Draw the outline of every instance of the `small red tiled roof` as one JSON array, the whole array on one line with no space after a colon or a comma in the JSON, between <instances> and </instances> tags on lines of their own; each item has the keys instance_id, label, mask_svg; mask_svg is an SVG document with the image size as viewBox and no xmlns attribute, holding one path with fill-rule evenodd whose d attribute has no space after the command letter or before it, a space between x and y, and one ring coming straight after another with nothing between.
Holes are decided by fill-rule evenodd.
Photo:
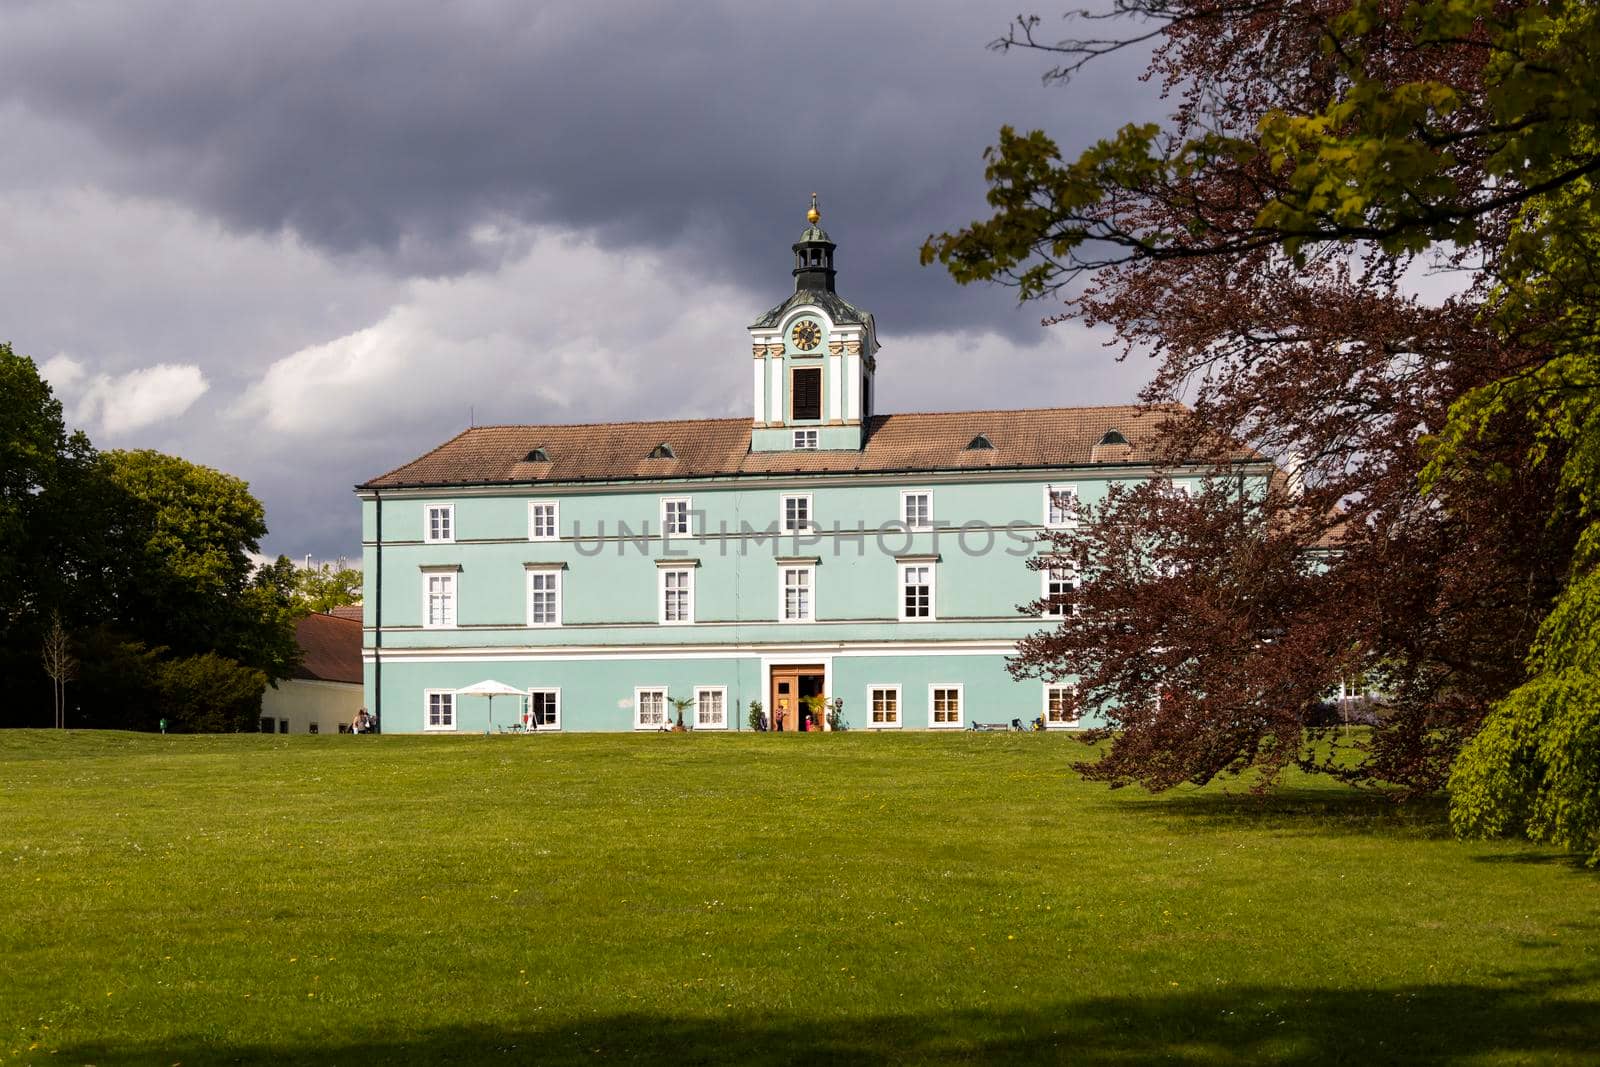
<instances>
[{"instance_id":1,"label":"small red tiled roof","mask_svg":"<svg viewBox=\"0 0 1600 1067\"><path fill-rule=\"evenodd\" d=\"M1149 406L1124 406L900 414L867 419L865 446L859 450L750 451L752 421L742 418L532 426L488 426L469 429L415 460L363 484L358 489L688 478L740 475L798 475L1048 468L1114 463L1146 464L1158 461L1156 434L1163 423L1188 413L1181 404ZM1096 453L1096 444L1110 430L1120 430L1129 445ZM649 459L651 452L662 443L671 447L673 458ZM979 433L990 441L992 449L967 448ZM529 461L534 449L542 450L548 460ZM1237 459L1255 458L1252 453L1240 452Z\"/></svg>"},{"instance_id":2,"label":"small red tiled roof","mask_svg":"<svg viewBox=\"0 0 1600 1067\"><path fill-rule=\"evenodd\" d=\"M296 622L296 639L302 651L302 663L293 676L297 678L359 684L363 682L362 657L362 626L360 622L327 614L310 614Z\"/></svg>"},{"instance_id":3,"label":"small red tiled roof","mask_svg":"<svg viewBox=\"0 0 1600 1067\"><path fill-rule=\"evenodd\" d=\"M329 610L328 614L341 619L354 620L359 622L364 619L364 608L361 603L335 606Z\"/></svg>"}]
</instances>

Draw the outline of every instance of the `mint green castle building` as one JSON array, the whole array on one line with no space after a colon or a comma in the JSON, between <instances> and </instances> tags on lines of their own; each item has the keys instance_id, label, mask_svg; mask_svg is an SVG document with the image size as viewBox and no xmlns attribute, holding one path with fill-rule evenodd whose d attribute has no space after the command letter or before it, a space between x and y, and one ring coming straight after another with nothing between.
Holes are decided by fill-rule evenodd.
<instances>
[{"instance_id":1,"label":"mint green castle building","mask_svg":"<svg viewBox=\"0 0 1600 1067\"><path fill-rule=\"evenodd\" d=\"M1042 720L1052 729L1093 725L1093 710L1079 708L1071 685L1012 679L1005 664L1018 639L1071 607L1079 578L1068 570L1029 570L1041 533L1075 523L1079 503L1097 501L1115 481L1161 476L1145 443L1168 412L1121 407L885 414L874 411L876 373L894 366L880 351L874 319L835 292L834 241L820 228L814 205L794 253L795 292L750 325L749 418L471 428L417 459L357 487L363 511L365 701L386 732L477 731L514 725L565 731L658 730L682 717L693 729L746 730L749 704L759 700L770 729L830 728L816 698L842 702L838 720L852 729L962 729L978 723ZM490 678L517 691L492 701L457 691ZM1022 612L1042 605L1045 619Z\"/></svg>"}]
</instances>

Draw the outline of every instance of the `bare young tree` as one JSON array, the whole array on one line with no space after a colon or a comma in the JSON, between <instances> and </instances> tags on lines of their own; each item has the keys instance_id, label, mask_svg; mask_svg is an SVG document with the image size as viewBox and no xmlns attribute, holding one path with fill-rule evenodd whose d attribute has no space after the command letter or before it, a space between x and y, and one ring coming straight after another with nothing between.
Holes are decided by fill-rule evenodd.
<instances>
[{"instance_id":1,"label":"bare young tree","mask_svg":"<svg viewBox=\"0 0 1600 1067\"><path fill-rule=\"evenodd\" d=\"M45 671L52 678L55 716L53 725L57 728L65 728L65 688L68 682L75 680L77 676L77 660L72 654L69 636L63 625L59 611L54 611L51 617L50 627L46 632L42 648L42 659Z\"/></svg>"}]
</instances>

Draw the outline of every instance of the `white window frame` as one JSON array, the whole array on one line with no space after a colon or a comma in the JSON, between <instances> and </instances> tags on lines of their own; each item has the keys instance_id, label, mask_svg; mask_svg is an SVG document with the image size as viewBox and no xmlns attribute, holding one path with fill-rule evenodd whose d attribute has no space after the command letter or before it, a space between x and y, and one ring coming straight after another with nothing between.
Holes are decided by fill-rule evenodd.
<instances>
[{"instance_id":1,"label":"white window frame","mask_svg":"<svg viewBox=\"0 0 1600 1067\"><path fill-rule=\"evenodd\" d=\"M455 690L446 689L425 689L423 693L422 714L422 723L424 732L455 732L458 724ZM432 701L435 696L444 696L449 698L450 710L450 720L448 724L434 725L430 723L430 715L432 708Z\"/></svg>"},{"instance_id":2,"label":"white window frame","mask_svg":"<svg viewBox=\"0 0 1600 1067\"><path fill-rule=\"evenodd\" d=\"M456 528L453 503L428 503L423 505L424 518L423 527L423 543L454 543ZM435 511L441 511L446 517L446 523L448 527L448 535L440 537L433 536L433 517Z\"/></svg>"},{"instance_id":3,"label":"white window frame","mask_svg":"<svg viewBox=\"0 0 1600 1067\"><path fill-rule=\"evenodd\" d=\"M934 513L934 492L930 489L909 489L900 491L900 521L908 531L919 532L929 531L933 529L935 520ZM908 503L910 499L919 496L927 496L927 522L922 524L913 523L908 514Z\"/></svg>"},{"instance_id":4,"label":"white window frame","mask_svg":"<svg viewBox=\"0 0 1600 1067\"><path fill-rule=\"evenodd\" d=\"M1052 690L1063 690L1071 695L1073 707L1077 707L1077 685L1068 683L1044 683L1042 693L1041 717L1046 729L1074 729L1080 725L1082 708L1078 708L1072 718L1052 722L1050 706Z\"/></svg>"},{"instance_id":5,"label":"white window frame","mask_svg":"<svg viewBox=\"0 0 1600 1067\"><path fill-rule=\"evenodd\" d=\"M1043 617L1056 619L1079 616L1080 605L1075 595L1070 606L1070 611L1062 611L1059 605L1053 605L1049 603L1052 594L1050 586L1054 580L1053 574L1057 572L1065 572L1069 577L1074 595L1082 589L1081 575L1076 565L1068 564L1063 566L1047 565L1041 569L1041 599L1046 602Z\"/></svg>"},{"instance_id":6,"label":"white window frame","mask_svg":"<svg viewBox=\"0 0 1600 1067\"><path fill-rule=\"evenodd\" d=\"M815 518L813 506L813 493L799 493L797 494L781 494L778 520L780 533L785 534L811 532L815 530ZM799 526L791 527L788 522L789 502L792 500L803 500L805 508L805 519Z\"/></svg>"},{"instance_id":7,"label":"white window frame","mask_svg":"<svg viewBox=\"0 0 1600 1067\"><path fill-rule=\"evenodd\" d=\"M559 540L559 501L551 500L534 500L529 502L528 513L528 541L554 541ZM551 513L550 533L546 535L538 534L536 528L536 511L541 508L549 508Z\"/></svg>"},{"instance_id":8,"label":"white window frame","mask_svg":"<svg viewBox=\"0 0 1600 1067\"><path fill-rule=\"evenodd\" d=\"M814 622L816 618L817 604L816 564L780 563L778 570L778 618L780 622L789 624ZM809 594L806 599L807 612L803 617L787 618L787 578L790 571L806 571L805 587Z\"/></svg>"},{"instance_id":9,"label":"white window frame","mask_svg":"<svg viewBox=\"0 0 1600 1067\"><path fill-rule=\"evenodd\" d=\"M635 686L634 693L634 729L656 731L671 725L671 707L667 686ZM648 693L660 693L663 719L660 723L645 723L642 718L643 696Z\"/></svg>"},{"instance_id":10,"label":"white window frame","mask_svg":"<svg viewBox=\"0 0 1600 1067\"><path fill-rule=\"evenodd\" d=\"M552 628L561 626L563 621L563 605L564 581L561 568L557 566L544 567L538 566L530 566L526 569L525 590L525 625L531 628ZM537 622L533 619L534 575L547 575L553 578L555 599L553 621Z\"/></svg>"},{"instance_id":11,"label":"white window frame","mask_svg":"<svg viewBox=\"0 0 1600 1067\"><path fill-rule=\"evenodd\" d=\"M527 692L527 709L525 713L524 726L532 729L533 715L533 698L535 694L553 694L555 707L554 725L542 725L538 726L539 731L562 730L562 700L560 687L541 686L530 688Z\"/></svg>"},{"instance_id":12,"label":"white window frame","mask_svg":"<svg viewBox=\"0 0 1600 1067\"><path fill-rule=\"evenodd\" d=\"M815 429L798 429L793 431L793 449L798 450L816 450L819 446L819 432Z\"/></svg>"},{"instance_id":13,"label":"white window frame","mask_svg":"<svg viewBox=\"0 0 1600 1067\"><path fill-rule=\"evenodd\" d=\"M658 567L657 590L658 624L672 626L693 625L695 621L695 568L691 566L663 566ZM686 619L668 621L666 608L667 574L682 574L686 576Z\"/></svg>"},{"instance_id":14,"label":"white window frame","mask_svg":"<svg viewBox=\"0 0 1600 1067\"><path fill-rule=\"evenodd\" d=\"M936 592L937 588L937 563L932 560L914 560L899 563L897 567L897 617L899 621L916 622L931 622L937 620ZM924 616L908 616L906 603L907 571L912 568L926 567L928 571L928 614Z\"/></svg>"},{"instance_id":15,"label":"white window frame","mask_svg":"<svg viewBox=\"0 0 1600 1067\"><path fill-rule=\"evenodd\" d=\"M1075 528L1078 522L1078 514L1080 502L1079 490L1077 484L1045 484L1043 488L1043 502L1042 525L1048 529L1068 529ZM1064 520L1052 520L1052 497L1057 491L1070 493L1072 500L1072 515Z\"/></svg>"},{"instance_id":16,"label":"white window frame","mask_svg":"<svg viewBox=\"0 0 1600 1067\"><path fill-rule=\"evenodd\" d=\"M423 629L455 629L459 627L460 611L459 583L458 579L459 567L454 565L421 568L421 624ZM430 616L431 599L430 580L439 577L447 577L449 584L449 601L450 609L448 622L432 622Z\"/></svg>"},{"instance_id":17,"label":"white window frame","mask_svg":"<svg viewBox=\"0 0 1600 1067\"><path fill-rule=\"evenodd\" d=\"M965 712L964 683L941 683L935 682L928 685L928 721L929 729L950 729L959 730L965 728ZM953 722L934 722L934 694L936 690L954 690L957 698L957 719Z\"/></svg>"},{"instance_id":18,"label":"white window frame","mask_svg":"<svg viewBox=\"0 0 1600 1067\"><path fill-rule=\"evenodd\" d=\"M674 496L660 498L659 515L663 537L691 537L693 525L693 506L691 497ZM683 509L683 530L669 529L668 515L669 505L681 504Z\"/></svg>"},{"instance_id":19,"label":"white window frame","mask_svg":"<svg viewBox=\"0 0 1600 1067\"><path fill-rule=\"evenodd\" d=\"M866 703L866 719L865 728L875 730L900 729L904 721L904 706L902 686L896 682L895 684L869 684L867 688ZM893 692L895 705L895 722L874 722L874 696L879 692Z\"/></svg>"},{"instance_id":20,"label":"white window frame","mask_svg":"<svg viewBox=\"0 0 1600 1067\"><path fill-rule=\"evenodd\" d=\"M695 686L694 691L694 719L693 730L724 730L728 729L729 706L728 708L727 686ZM700 703L702 694L719 694L722 702L722 720L720 724L707 725L700 722Z\"/></svg>"}]
</instances>

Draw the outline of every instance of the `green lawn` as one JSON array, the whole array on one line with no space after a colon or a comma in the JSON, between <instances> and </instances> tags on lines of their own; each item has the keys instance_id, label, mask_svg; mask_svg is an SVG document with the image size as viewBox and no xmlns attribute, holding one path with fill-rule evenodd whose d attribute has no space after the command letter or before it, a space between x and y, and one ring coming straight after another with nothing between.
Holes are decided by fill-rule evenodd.
<instances>
[{"instance_id":1,"label":"green lawn","mask_svg":"<svg viewBox=\"0 0 1600 1067\"><path fill-rule=\"evenodd\" d=\"M1264 802L1212 788L1156 797L1081 783L1066 765L1082 749L1068 737L1033 735L680 735L501 737L194 737L0 731L0 1063L77 1064L660 1061L737 1063L894 1062L1600 1062L1600 877L1547 850L1449 840L1439 805L1399 807L1305 780Z\"/></svg>"}]
</instances>

